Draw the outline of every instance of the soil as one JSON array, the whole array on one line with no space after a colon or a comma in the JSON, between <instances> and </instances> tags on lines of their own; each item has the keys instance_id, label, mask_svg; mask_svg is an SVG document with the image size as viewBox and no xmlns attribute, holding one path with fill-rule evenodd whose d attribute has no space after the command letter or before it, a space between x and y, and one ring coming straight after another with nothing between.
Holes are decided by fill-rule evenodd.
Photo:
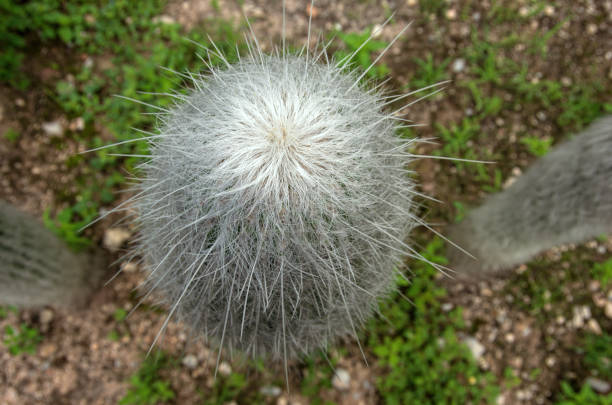
<instances>
[{"instance_id":1,"label":"soil","mask_svg":"<svg viewBox=\"0 0 612 405\"><path fill-rule=\"evenodd\" d=\"M138 263L120 259L130 240L123 238L117 244L105 243L111 257L117 261L110 273L125 269L96 293L85 309L46 308L25 310L0 320L0 329L25 322L39 329L44 338L36 354L13 356L0 344L0 404L116 404L125 394L130 376L138 370L144 354L150 349L165 320L165 313L151 296L123 322L117 322L113 314L120 308L130 311L141 302L135 290L143 278ZM523 266L507 277L482 281L440 280L450 291L445 304L462 307L473 337L485 347L478 364L501 378L509 367L523 381L516 386L504 388L498 404L549 404L562 379L578 380L584 377L575 359L574 345L590 323L579 325L571 319L575 309L587 304L597 316L600 328L612 332L612 324L599 305L608 292L596 285L568 284L565 306L558 316L539 318L515 303L526 295L512 290L511 280L527 268ZM66 204L62 196L75 192L75 178L83 173L66 166L70 157L84 150L71 136L55 136L43 130L46 123L57 121L65 128L79 129L75 122L62 114L44 88L58 80L58 71L45 68L47 59L63 65L87 55L73 55L64 48L43 48L36 50L26 68L35 81L27 93L0 85L0 134L13 127L21 134L16 143L0 139L0 197L39 218L47 208L56 213ZM397 13L379 35L388 42L410 21L413 25L381 60L390 67L393 87L400 88L407 84L416 68L414 58L432 54L436 60L458 58L462 49L471 41L468 24L448 13L430 20L422 18L417 0L398 1L320 0L312 10L312 32L357 32L384 21L392 9ZM535 32L572 17L550 41L547 60L517 47L504 56L527 61L539 77L566 82L602 79L608 94L612 94L612 50L602 44L612 44L612 1L566 0L555 2L552 14L536 19L529 29ZM482 132L490 134L483 144L503 160L497 163L505 179L519 173L534 159L517 140L522 132L559 140L574 128L560 128L553 118L559 113L556 105L548 111L505 111L485 122ZM218 10L209 1L177 0L169 3L164 16L191 29L210 17L243 21L243 13L251 18L253 30L268 51L281 42L283 29L281 3L272 0L218 1ZM156 344L183 363L163 374L176 392L175 404L203 403L199 387L213 387L217 354L200 341L191 338L185 326L171 320ZM415 166L423 192L447 204L443 206L428 203L425 217L441 232L451 216L446 212L453 200L477 205L485 195L480 184L464 183L452 164L432 159L420 159ZM340 404L380 404L375 387L378 369L365 365L355 341L349 340L339 345L347 352L336 366L349 372L349 387L322 389L321 398ZM412 106L407 118L416 117L424 126L417 131L420 138L434 137L435 125L460 121L469 107L465 101L468 90L450 85L443 95ZM286 0L286 42L299 46L307 43L310 2ZM612 245L595 241L580 247L561 247L598 262L610 256ZM309 399L287 389L279 379L280 395L266 398L270 404L307 404ZM86 232L103 246L104 235L113 229L114 218L95 225ZM574 266L580 271L580 261L563 259L559 249L542 255L556 266ZM241 362L222 355L220 370L245 370ZM299 386L302 369L298 363L290 365L290 386ZM262 372L261 376L248 376L249 381L269 380L278 370L273 368ZM484 1L471 19L477 25L476 13L489 13L492 2ZM575 301L572 296L584 291L591 301ZM417 152L429 155L435 146L423 144ZM449 9L459 11L461 2L448 1ZM488 34L491 39L505 35L494 28ZM457 83L466 72L457 72L450 78ZM529 374L535 369L541 370L536 378ZM109 334L117 334L118 340L108 339ZM501 98L511 96L498 89Z\"/></svg>"}]
</instances>

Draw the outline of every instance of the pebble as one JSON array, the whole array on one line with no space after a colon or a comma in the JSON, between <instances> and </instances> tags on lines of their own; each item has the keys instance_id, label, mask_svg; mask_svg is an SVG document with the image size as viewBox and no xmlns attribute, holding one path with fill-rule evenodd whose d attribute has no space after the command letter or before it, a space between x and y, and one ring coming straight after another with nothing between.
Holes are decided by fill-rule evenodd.
<instances>
[{"instance_id":1,"label":"pebble","mask_svg":"<svg viewBox=\"0 0 612 405\"><path fill-rule=\"evenodd\" d=\"M591 312L590 307L586 306L578 306L573 308L573 315L572 324L575 328L579 328L583 327L586 321L591 318Z\"/></svg>"},{"instance_id":2,"label":"pebble","mask_svg":"<svg viewBox=\"0 0 612 405\"><path fill-rule=\"evenodd\" d=\"M485 352L485 348L476 338L469 336L466 337L461 340L467 345L473 356L476 360L479 360Z\"/></svg>"},{"instance_id":3,"label":"pebble","mask_svg":"<svg viewBox=\"0 0 612 405\"><path fill-rule=\"evenodd\" d=\"M182 361L182 364L186 367L190 369L195 369L198 365L198 361L195 355L191 354L189 354L184 357Z\"/></svg>"},{"instance_id":4,"label":"pebble","mask_svg":"<svg viewBox=\"0 0 612 405\"><path fill-rule=\"evenodd\" d=\"M228 376L232 373L232 370L230 364L224 361L219 364L218 371L221 375Z\"/></svg>"},{"instance_id":5,"label":"pebble","mask_svg":"<svg viewBox=\"0 0 612 405\"><path fill-rule=\"evenodd\" d=\"M452 68L453 71L458 73L463 71L465 69L465 65L466 65L465 59L461 58L457 58L453 63Z\"/></svg>"},{"instance_id":6,"label":"pebble","mask_svg":"<svg viewBox=\"0 0 612 405\"><path fill-rule=\"evenodd\" d=\"M122 263L121 268L122 271L128 273L133 273L137 271L138 267L137 263L127 261L127 262Z\"/></svg>"},{"instance_id":7,"label":"pebble","mask_svg":"<svg viewBox=\"0 0 612 405\"><path fill-rule=\"evenodd\" d=\"M602 330L598 322L594 319L590 319L587 324L588 329L593 333L599 335L603 334L602 333Z\"/></svg>"},{"instance_id":8,"label":"pebble","mask_svg":"<svg viewBox=\"0 0 612 405\"><path fill-rule=\"evenodd\" d=\"M25 100L22 98L17 98L15 101L16 106L21 107L21 108L25 106Z\"/></svg>"},{"instance_id":9,"label":"pebble","mask_svg":"<svg viewBox=\"0 0 612 405\"><path fill-rule=\"evenodd\" d=\"M265 385L260 388L260 393L265 396L272 397L276 397L280 395L282 391L279 387L272 385Z\"/></svg>"},{"instance_id":10,"label":"pebble","mask_svg":"<svg viewBox=\"0 0 612 405\"><path fill-rule=\"evenodd\" d=\"M176 22L176 20L172 17L168 15L161 15L159 16L152 19L154 20L151 20L155 23L170 24L175 24Z\"/></svg>"},{"instance_id":11,"label":"pebble","mask_svg":"<svg viewBox=\"0 0 612 405\"><path fill-rule=\"evenodd\" d=\"M60 136L64 133L64 128L62 124L59 120L54 120L56 121L46 122L42 124L42 128L46 135L51 136Z\"/></svg>"},{"instance_id":12,"label":"pebble","mask_svg":"<svg viewBox=\"0 0 612 405\"><path fill-rule=\"evenodd\" d=\"M611 385L607 382L593 377L589 377L586 379L586 383L595 391L600 394L604 394L608 393L611 389Z\"/></svg>"},{"instance_id":13,"label":"pebble","mask_svg":"<svg viewBox=\"0 0 612 405\"><path fill-rule=\"evenodd\" d=\"M605 314L608 318L612 319L612 301L610 301L608 300L605 305L605 311L604 309Z\"/></svg>"},{"instance_id":14,"label":"pebble","mask_svg":"<svg viewBox=\"0 0 612 405\"><path fill-rule=\"evenodd\" d=\"M70 122L69 127L70 130L73 131L81 131L84 129L85 125L84 119L81 117L77 117L77 118Z\"/></svg>"},{"instance_id":15,"label":"pebble","mask_svg":"<svg viewBox=\"0 0 612 405\"><path fill-rule=\"evenodd\" d=\"M446 18L450 20L455 20L457 16L457 11L454 9L448 9L446 12Z\"/></svg>"},{"instance_id":16,"label":"pebble","mask_svg":"<svg viewBox=\"0 0 612 405\"><path fill-rule=\"evenodd\" d=\"M347 390L350 386L350 375L346 369L338 368L335 373L332 380L332 384L336 389L343 390Z\"/></svg>"},{"instance_id":17,"label":"pebble","mask_svg":"<svg viewBox=\"0 0 612 405\"><path fill-rule=\"evenodd\" d=\"M39 315L39 319L42 325L47 325L52 322L54 318L54 314L53 310L49 309L43 309L40 313Z\"/></svg>"},{"instance_id":18,"label":"pebble","mask_svg":"<svg viewBox=\"0 0 612 405\"><path fill-rule=\"evenodd\" d=\"M105 247L111 251L117 251L123 244L126 240L130 238L131 234L127 229L121 228L110 228L105 231L103 243Z\"/></svg>"},{"instance_id":19,"label":"pebble","mask_svg":"<svg viewBox=\"0 0 612 405\"><path fill-rule=\"evenodd\" d=\"M590 280L588 286L589 291L593 292L597 292L601 287L601 283L597 280Z\"/></svg>"}]
</instances>

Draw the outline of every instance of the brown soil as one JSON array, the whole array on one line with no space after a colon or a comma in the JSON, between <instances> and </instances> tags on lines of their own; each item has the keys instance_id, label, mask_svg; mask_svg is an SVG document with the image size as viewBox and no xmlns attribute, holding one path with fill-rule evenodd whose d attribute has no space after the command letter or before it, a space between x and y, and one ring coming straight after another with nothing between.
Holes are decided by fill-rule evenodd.
<instances>
[{"instance_id":1,"label":"brown soil","mask_svg":"<svg viewBox=\"0 0 612 405\"><path fill-rule=\"evenodd\" d=\"M63 309L25 310L0 321L0 329L25 322L39 328L44 338L36 354L13 356L0 344L0 402L8 404L115 404L126 393L129 377L136 372L165 320L165 311L156 309L151 299L120 323L112 316L118 308L131 310L140 302L134 290L143 279L135 263L121 262L113 270L128 268L95 295L87 309L76 312ZM501 377L509 367L524 381L516 387L505 388L499 404L549 404L561 378L576 378L572 347L587 326L573 326L570 319L573 307L588 304L601 320L601 297L608 293L593 285L568 285L566 313L543 321L515 303L525 295L509 289L508 279L498 279L479 282L443 281L449 290L448 305L464 307L464 316L474 336L486 349L479 365ZM62 114L46 94L45 87L58 79L54 70L46 69L43 61L50 58L62 64L85 55L68 55L66 51L42 48L29 67L37 81L27 93L0 86L0 134L13 127L21 134L16 144L0 138L0 197L39 217L47 207L56 213L64 203L62 195L74 193L76 176L83 174L67 168L65 162L84 148L69 136L56 137L46 134L42 124L57 120L68 129L73 121ZM448 16L423 20L417 1L320 1L316 2L312 22L312 33L329 32L335 28L352 33L384 21L388 10L397 10L394 20L382 30L381 37L389 42L409 21L415 23L381 61L390 67L395 87L406 85L416 67L413 59L431 53L436 60L455 60L470 40L468 23ZM549 29L567 16L572 17L549 43L549 56L546 60L517 47L506 52L511 59L528 61L531 70L550 80L587 81L598 78L612 94L612 53L605 43L612 43L611 1L556 1L552 15L544 15L528 27L533 35L544 27ZM559 128L553 119L559 112L555 105L543 116L537 111L503 111L483 124L482 132L491 135L481 143L497 155L508 158L498 163L505 179L534 160L516 140L522 132L558 140L575 128ZM164 375L176 392L175 404L203 403L200 387L213 387L217 355L201 342L191 340L184 325L171 321L157 345L178 360L195 355L195 365L174 367ZM452 164L424 158L416 166L423 191L447 204L443 206L428 205L427 220L442 227L452 216L447 212L453 200L476 204L484 195L481 185L463 182ZM324 388L320 397L341 404L373 404L379 401L375 389L376 367L366 367L354 341L340 344L347 352L336 366L349 372L351 380L349 389ZM451 85L442 96L416 104L407 115L426 125L417 131L419 136L427 139L435 134L433 123L446 125L460 121L467 111L469 90ZM170 2L165 15L189 28L206 19L220 17L240 21L243 17L237 1L219 0L219 11L207 1L178 0ZM268 0L244 0L243 12L253 19L252 28L267 50L280 43L282 24L280 2ZM286 0L286 34L288 43L304 45L307 37L309 2ZM307 404L309 399L284 388L280 396L267 398L270 404ZM273 368L248 377L250 381L273 381L283 388L282 370ZM585 256L599 260L610 256L611 246L594 242L596 246L580 248ZM112 222L106 221L87 231L100 241ZM292 364L290 380L292 386L299 387L302 370L300 364ZM592 302L574 302L575 291L586 291ZM238 361L233 363L223 355L222 360L231 368L251 373ZM562 260L552 252L554 266L578 264ZM499 38L508 33L491 28L489 38ZM491 8L490 2L483 2L478 12L484 16ZM429 154L433 147L424 144L418 152ZM449 9L459 10L461 2L450 1ZM455 84L466 72L452 73ZM605 330L612 331L610 321L598 325ZM111 332L120 336L118 341L107 338ZM537 378L529 375L535 368L541 370ZM511 96L496 89L500 98Z\"/></svg>"}]
</instances>

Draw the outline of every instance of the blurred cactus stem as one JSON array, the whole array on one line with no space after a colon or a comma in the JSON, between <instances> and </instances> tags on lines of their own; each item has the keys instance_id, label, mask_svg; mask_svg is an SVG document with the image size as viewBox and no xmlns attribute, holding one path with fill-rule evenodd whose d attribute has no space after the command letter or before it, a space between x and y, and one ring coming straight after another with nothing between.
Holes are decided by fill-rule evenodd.
<instances>
[{"instance_id":1,"label":"blurred cactus stem","mask_svg":"<svg viewBox=\"0 0 612 405\"><path fill-rule=\"evenodd\" d=\"M0 305L11 305L22 308L46 306L77 308L85 306L92 294L99 285L106 268L103 257L99 254L85 253L76 253L70 250L67 245L36 219L20 211L6 202L0 201Z\"/></svg>"}]
</instances>

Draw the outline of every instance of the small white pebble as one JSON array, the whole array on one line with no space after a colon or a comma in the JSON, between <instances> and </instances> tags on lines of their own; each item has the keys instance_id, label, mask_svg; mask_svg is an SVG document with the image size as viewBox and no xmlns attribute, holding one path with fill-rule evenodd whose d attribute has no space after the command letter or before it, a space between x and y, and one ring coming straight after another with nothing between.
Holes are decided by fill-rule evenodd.
<instances>
[{"instance_id":1,"label":"small white pebble","mask_svg":"<svg viewBox=\"0 0 612 405\"><path fill-rule=\"evenodd\" d=\"M470 336L465 337L461 340L467 345L475 360L479 360L485 352L486 350L484 346L475 338Z\"/></svg>"},{"instance_id":2,"label":"small white pebble","mask_svg":"<svg viewBox=\"0 0 612 405\"><path fill-rule=\"evenodd\" d=\"M63 126L59 120L54 120L56 121L46 122L42 124L42 128L46 135L51 136L60 136L63 134L64 130Z\"/></svg>"},{"instance_id":3,"label":"small white pebble","mask_svg":"<svg viewBox=\"0 0 612 405\"><path fill-rule=\"evenodd\" d=\"M279 387L272 385L265 385L260 388L260 393L264 396L272 397L276 397L280 395L282 391Z\"/></svg>"},{"instance_id":4,"label":"small white pebble","mask_svg":"<svg viewBox=\"0 0 612 405\"><path fill-rule=\"evenodd\" d=\"M465 59L461 58L457 58L453 63L452 68L453 71L458 73L463 71L465 69L465 65L466 65Z\"/></svg>"},{"instance_id":5,"label":"small white pebble","mask_svg":"<svg viewBox=\"0 0 612 405\"><path fill-rule=\"evenodd\" d=\"M344 369L338 368L335 373L332 380L332 384L336 389L343 390L347 390L350 386L350 374Z\"/></svg>"},{"instance_id":6,"label":"small white pebble","mask_svg":"<svg viewBox=\"0 0 612 405\"><path fill-rule=\"evenodd\" d=\"M182 364L186 367L190 369L195 369L198 365L198 361L195 355L191 354L189 354L184 357L182 361Z\"/></svg>"},{"instance_id":7,"label":"small white pebble","mask_svg":"<svg viewBox=\"0 0 612 405\"><path fill-rule=\"evenodd\" d=\"M219 364L218 371L221 375L228 376L232 373L232 370L230 364L226 362L222 362Z\"/></svg>"}]
</instances>

